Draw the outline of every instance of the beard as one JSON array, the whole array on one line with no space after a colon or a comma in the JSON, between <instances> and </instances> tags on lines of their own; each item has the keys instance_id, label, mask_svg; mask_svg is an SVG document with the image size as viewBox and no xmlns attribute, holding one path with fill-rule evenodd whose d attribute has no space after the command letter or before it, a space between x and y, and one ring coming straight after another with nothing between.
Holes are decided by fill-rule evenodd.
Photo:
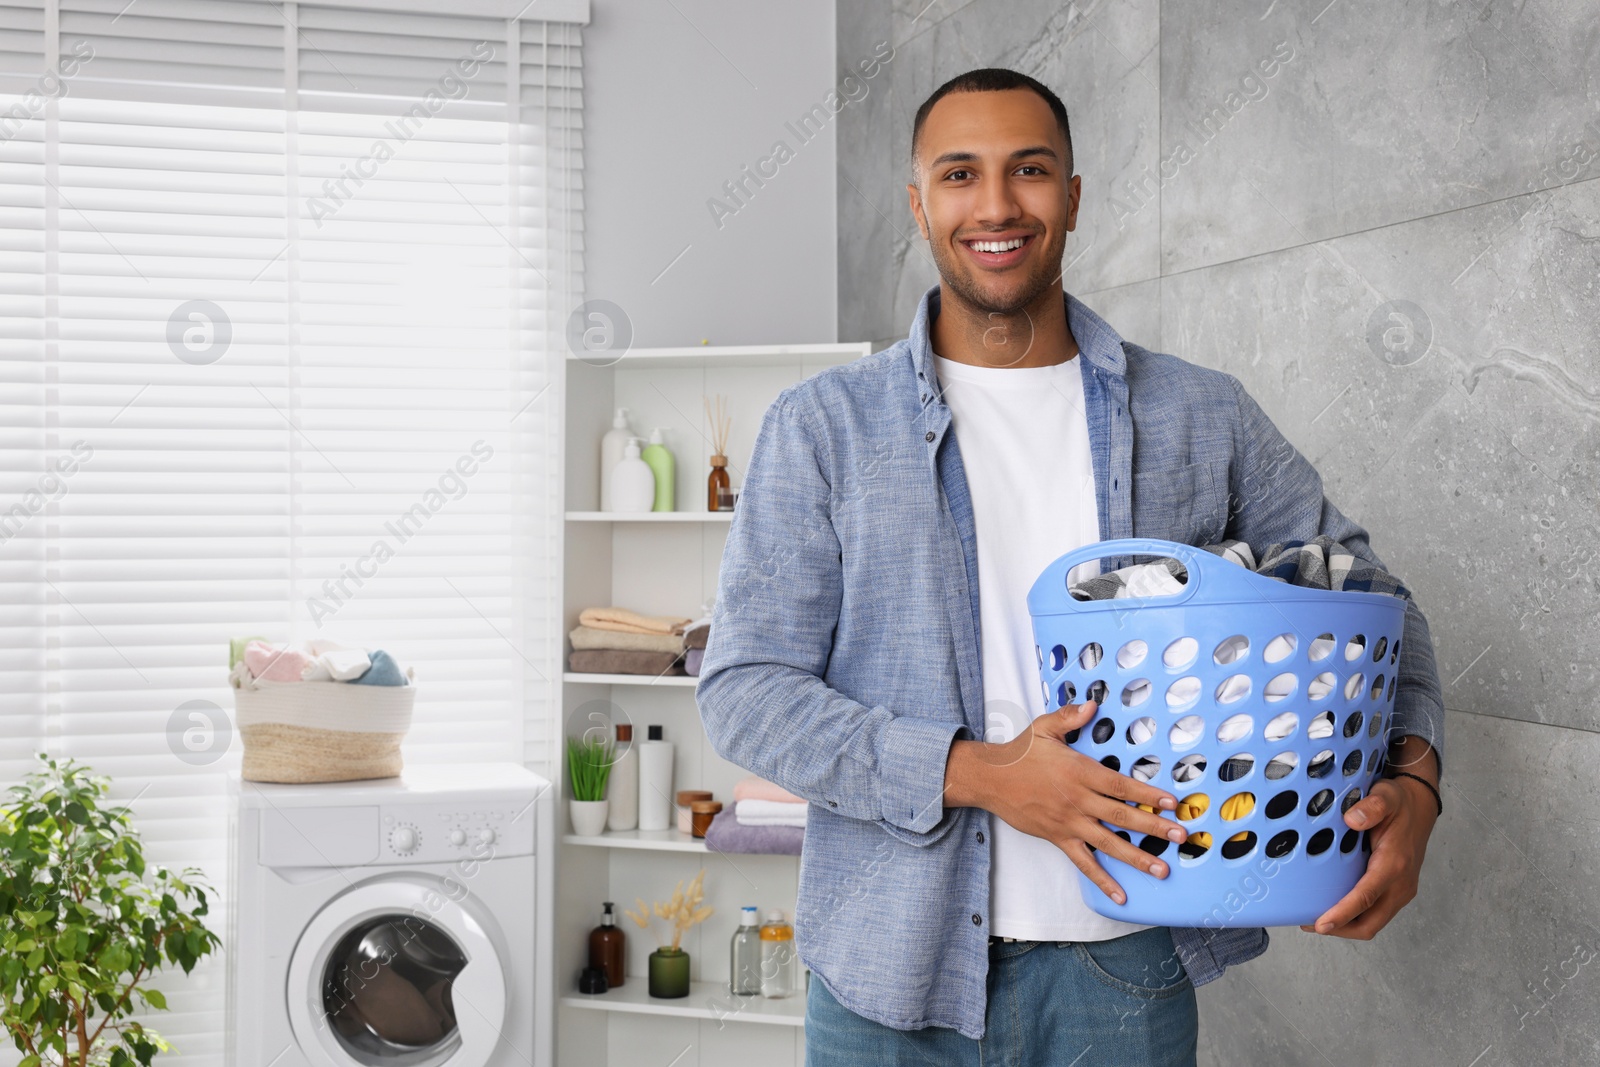
<instances>
[{"instance_id":1,"label":"beard","mask_svg":"<svg viewBox=\"0 0 1600 1067\"><path fill-rule=\"evenodd\" d=\"M1020 284L1009 280L999 284L1016 287L1009 292L995 292L982 285L988 275L952 249L943 241L930 241L930 249L943 284L974 309L992 316L1011 316L1022 313L1061 277L1061 261L1064 253L1065 233L1063 229L1044 249L1043 254L1032 257L1034 264Z\"/></svg>"}]
</instances>

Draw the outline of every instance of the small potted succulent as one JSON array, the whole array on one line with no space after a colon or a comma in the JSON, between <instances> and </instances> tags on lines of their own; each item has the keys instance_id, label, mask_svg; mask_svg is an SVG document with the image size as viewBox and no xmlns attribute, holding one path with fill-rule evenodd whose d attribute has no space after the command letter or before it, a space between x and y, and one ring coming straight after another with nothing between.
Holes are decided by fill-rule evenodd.
<instances>
[{"instance_id":1,"label":"small potted succulent","mask_svg":"<svg viewBox=\"0 0 1600 1067\"><path fill-rule=\"evenodd\" d=\"M648 995L657 998L680 998L688 996L690 989L690 956L680 945L683 934L710 916L714 909L703 905L703 867L686 889L681 879L670 901L654 903L653 910L655 916L669 921L672 925L671 945L662 944L650 956L648 962ZM642 928L649 928L651 909L642 898L637 898L638 913L627 909L626 914Z\"/></svg>"},{"instance_id":2,"label":"small potted succulent","mask_svg":"<svg viewBox=\"0 0 1600 1067\"><path fill-rule=\"evenodd\" d=\"M160 1035L132 1017L149 1009L166 1010L165 995L146 984L154 973L174 963L188 974L200 959L219 948L219 939L200 921L208 912L207 888L193 868L175 874L162 867L147 871L142 844L126 807L105 805L110 782L72 761L41 757L41 766L0 801L0 1025L21 1053L20 1067L148 1067L154 1055L170 1048Z\"/></svg>"},{"instance_id":3,"label":"small potted succulent","mask_svg":"<svg viewBox=\"0 0 1600 1067\"><path fill-rule=\"evenodd\" d=\"M609 802L605 799L607 779L615 759L614 743L599 737L567 738L567 761L571 791L569 807L574 833L583 836L598 836L605 830Z\"/></svg>"}]
</instances>

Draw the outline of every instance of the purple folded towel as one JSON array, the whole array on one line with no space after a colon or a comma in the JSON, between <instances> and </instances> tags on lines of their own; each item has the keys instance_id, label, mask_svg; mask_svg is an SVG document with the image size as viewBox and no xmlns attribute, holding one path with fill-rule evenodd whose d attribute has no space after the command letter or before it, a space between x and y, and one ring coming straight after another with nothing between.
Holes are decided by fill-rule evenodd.
<instances>
[{"instance_id":1,"label":"purple folded towel","mask_svg":"<svg viewBox=\"0 0 1600 1067\"><path fill-rule=\"evenodd\" d=\"M704 648L689 648L685 655L684 665L686 673L691 676L699 676L705 653Z\"/></svg>"},{"instance_id":2,"label":"purple folded towel","mask_svg":"<svg viewBox=\"0 0 1600 1067\"><path fill-rule=\"evenodd\" d=\"M705 835L707 849L713 852L800 855L805 833L804 828L779 826L747 826L736 822L734 808L728 807L715 816Z\"/></svg>"}]
</instances>

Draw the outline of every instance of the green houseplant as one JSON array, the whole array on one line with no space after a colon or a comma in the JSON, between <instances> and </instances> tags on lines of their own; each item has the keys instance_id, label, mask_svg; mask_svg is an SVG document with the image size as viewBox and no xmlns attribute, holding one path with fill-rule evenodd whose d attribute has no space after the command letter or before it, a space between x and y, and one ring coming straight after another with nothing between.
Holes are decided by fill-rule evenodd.
<instances>
[{"instance_id":1,"label":"green houseplant","mask_svg":"<svg viewBox=\"0 0 1600 1067\"><path fill-rule=\"evenodd\" d=\"M110 782L73 761L40 756L41 765L22 783L12 786L0 809L0 1023L22 1054L21 1067L147 1067L155 1053L169 1049L162 1037L132 1017L137 1011L166 1008L164 994L143 984L157 971L176 963L186 973L219 946L219 939L200 922L208 910L206 887L191 868L177 876L163 867L147 872L142 843L125 807L105 805Z\"/></svg>"},{"instance_id":2,"label":"green houseplant","mask_svg":"<svg viewBox=\"0 0 1600 1067\"><path fill-rule=\"evenodd\" d=\"M615 757L614 744L607 739L587 735L580 739L568 737L567 742L567 762L571 789L570 812L575 834L585 836L601 835L605 827L608 811L605 789Z\"/></svg>"}]
</instances>

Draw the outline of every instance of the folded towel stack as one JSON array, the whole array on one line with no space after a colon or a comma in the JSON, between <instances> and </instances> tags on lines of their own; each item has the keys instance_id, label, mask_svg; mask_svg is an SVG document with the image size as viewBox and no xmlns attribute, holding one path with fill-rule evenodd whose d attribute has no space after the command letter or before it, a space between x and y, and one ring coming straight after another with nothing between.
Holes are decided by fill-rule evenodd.
<instances>
[{"instance_id":1,"label":"folded towel stack","mask_svg":"<svg viewBox=\"0 0 1600 1067\"><path fill-rule=\"evenodd\" d=\"M710 625L709 617L691 623L684 633L685 665L687 673L692 676L699 676L709 635Z\"/></svg>"},{"instance_id":2,"label":"folded towel stack","mask_svg":"<svg viewBox=\"0 0 1600 1067\"><path fill-rule=\"evenodd\" d=\"M570 632L572 652L569 658L569 670L578 673L601 673L655 675L684 675L684 631L693 621L687 618L644 615L618 607L586 608L579 614L579 626Z\"/></svg>"},{"instance_id":3,"label":"folded towel stack","mask_svg":"<svg viewBox=\"0 0 1600 1067\"><path fill-rule=\"evenodd\" d=\"M755 776L749 776L736 784L734 792L735 800L734 811L738 823L744 826L805 827L809 805L805 800L775 784Z\"/></svg>"},{"instance_id":4,"label":"folded towel stack","mask_svg":"<svg viewBox=\"0 0 1600 1067\"><path fill-rule=\"evenodd\" d=\"M705 836L706 847L712 852L800 855L804 839L805 813L809 806L803 799L775 784L755 776L749 776L737 783L734 790L735 804L715 816Z\"/></svg>"},{"instance_id":5,"label":"folded towel stack","mask_svg":"<svg viewBox=\"0 0 1600 1067\"><path fill-rule=\"evenodd\" d=\"M729 853L794 855L801 855L805 832L803 828L786 826L746 826L738 822L734 809L725 809L715 816L705 835L705 845L710 852Z\"/></svg>"}]
</instances>

